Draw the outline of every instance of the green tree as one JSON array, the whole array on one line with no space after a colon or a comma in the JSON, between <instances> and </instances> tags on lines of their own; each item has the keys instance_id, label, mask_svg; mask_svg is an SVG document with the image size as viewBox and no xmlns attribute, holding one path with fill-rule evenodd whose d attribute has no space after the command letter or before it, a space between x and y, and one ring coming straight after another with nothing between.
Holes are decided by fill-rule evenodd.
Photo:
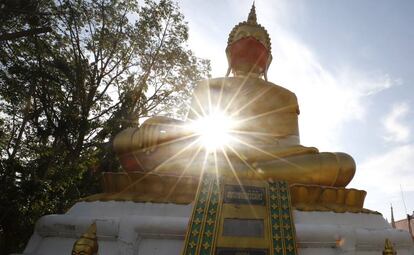
<instances>
[{"instance_id":1,"label":"green tree","mask_svg":"<svg viewBox=\"0 0 414 255\"><path fill-rule=\"evenodd\" d=\"M32 232L35 221L44 214L65 212L77 199L98 192L98 178L101 171L117 171L119 167L111 149L111 142L115 134L128 126L139 126L139 119L160 113L177 117L183 116L193 85L196 81L209 75L209 61L196 58L186 45L188 37L188 27L177 5L169 0L154 1L148 0L139 4L134 0L22 0L0 2L0 35L14 35L0 42L0 232L3 245L0 249L7 253L21 251ZM24 33L39 28L51 28L49 33Z\"/></svg>"}]
</instances>

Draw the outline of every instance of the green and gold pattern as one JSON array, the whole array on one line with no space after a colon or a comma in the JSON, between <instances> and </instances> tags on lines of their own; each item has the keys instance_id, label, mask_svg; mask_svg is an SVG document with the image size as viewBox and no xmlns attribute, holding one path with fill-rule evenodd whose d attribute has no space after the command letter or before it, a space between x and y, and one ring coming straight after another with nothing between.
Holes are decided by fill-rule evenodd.
<instances>
[{"instance_id":1,"label":"green and gold pattern","mask_svg":"<svg viewBox=\"0 0 414 255\"><path fill-rule=\"evenodd\" d=\"M291 209L291 204L289 190L289 186L287 182L283 181L279 181L275 182L269 183L269 198L268 196L270 210L271 226L272 249L274 255L297 255L295 232L294 224Z\"/></svg>"},{"instance_id":2,"label":"green and gold pattern","mask_svg":"<svg viewBox=\"0 0 414 255\"><path fill-rule=\"evenodd\" d=\"M220 189L219 180L214 176L205 175L200 184L196 197L192 217L190 221L183 252L182 255L188 255L203 254L205 255L214 253L214 239L216 235L217 225L220 207Z\"/></svg>"},{"instance_id":3,"label":"green and gold pattern","mask_svg":"<svg viewBox=\"0 0 414 255\"><path fill-rule=\"evenodd\" d=\"M217 224L219 215L220 193L220 187L219 183L216 179L212 181L211 190L210 194L209 201L206 213L206 219L204 223L201 238L201 246L199 254L205 255L209 254L213 254L214 249L213 248L215 233L217 229Z\"/></svg>"},{"instance_id":4,"label":"green and gold pattern","mask_svg":"<svg viewBox=\"0 0 414 255\"><path fill-rule=\"evenodd\" d=\"M205 174L198 188L192 215L189 224L182 255L211 255L216 253L216 242L222 238L218 232L220 217L225 217L222 215L223 205L224 182L218 180L216 176L212 176ZM288 183L284 181L270 182L266 186L265 198L266 202L262 205L255 206L263 206L267 212L264 220L270 223L267 231L270 235L270 243L262 248L270 249L269 255L297 255L295 232L295 228L292 215L292 209ZM242 251L246 254L256 254L258 250L236 247L229 247L225 246L220 248L221 250L226 249L230 252ZM246 216L240 215L240 220ZM264 187L259 185L257 189Z\"/></svg>"}]
</instances>

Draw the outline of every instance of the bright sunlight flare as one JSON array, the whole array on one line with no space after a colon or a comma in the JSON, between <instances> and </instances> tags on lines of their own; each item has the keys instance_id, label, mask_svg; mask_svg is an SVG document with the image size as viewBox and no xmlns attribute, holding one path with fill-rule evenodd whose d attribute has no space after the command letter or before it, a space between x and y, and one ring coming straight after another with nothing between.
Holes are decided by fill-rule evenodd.
<instances>
[{"instance_id":1,"label":"bright sunlight flare","mask_svg":"<svg viewBox=\"0 0 414 255\"><path fill-rule=\"evenodd\" d=\"M207 116L203 116L199 119L193 122L191 127L194 132L199 136L199 140L204 147L209 151L213 151L229 143L231 139L231 131L234 126L234 122L230 117L226 116L223 112L215 111Z\"/></svg>"}]
</instances>

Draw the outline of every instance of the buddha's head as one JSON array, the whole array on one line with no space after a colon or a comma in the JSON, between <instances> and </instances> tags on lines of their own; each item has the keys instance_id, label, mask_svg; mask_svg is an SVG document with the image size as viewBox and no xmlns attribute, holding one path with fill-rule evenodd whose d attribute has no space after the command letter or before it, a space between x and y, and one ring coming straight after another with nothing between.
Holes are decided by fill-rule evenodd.
<instances>
[{"instance_id":1,"label":"buddha's head","mask_svg":"<svg viewBox=\"0 0 414 255\"><path fill-rule=\"evenodd\" d=\"M233 28L229 35L228 43L226 51L229 67L227 74L228 76L231 70L235 76L245 76L247 75L257 77L264 75L265 79L267 79L267 71L272 59L270 38L265 28L258 24L254 4L253 5L246 21L240 23Z\"/></svg>"}]
</instances>

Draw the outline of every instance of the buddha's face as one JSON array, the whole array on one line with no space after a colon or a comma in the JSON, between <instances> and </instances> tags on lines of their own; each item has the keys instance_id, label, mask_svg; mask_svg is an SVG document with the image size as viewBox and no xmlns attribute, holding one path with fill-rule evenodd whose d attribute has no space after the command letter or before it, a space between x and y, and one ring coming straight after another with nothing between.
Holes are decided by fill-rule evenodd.
<instances>
[{"instance_id":1,"label":"buddha's face","mask_svg":"<svg viewBox=\"0 0 414 255\"><path fill-rule=\"evenodd\" d=\"M242 75L240 76L250 75L259 77L264 74L266 79L266 72L272 58L270 51L270 39L265 29L259 25L255 24L244 23L236 26L235 30L231 32L231 36L226 49L226 53L229 64L229 66L235 76Z\"/></svg>"},{"instance_id":2,"label":"buddha's face","mask_svg":"<svg viewBox=\"0 0 414 255\"><path fill-rule=\"evenodd\" d=\"M270 43L266 31L260 27L247 24L243 24L237 28L230 40L226 52L230 67L233 73L233 74L242 76L249 75L257 77L265 73L269 64L271 59L270 52Z\"/></svg>"}]
</instances>

